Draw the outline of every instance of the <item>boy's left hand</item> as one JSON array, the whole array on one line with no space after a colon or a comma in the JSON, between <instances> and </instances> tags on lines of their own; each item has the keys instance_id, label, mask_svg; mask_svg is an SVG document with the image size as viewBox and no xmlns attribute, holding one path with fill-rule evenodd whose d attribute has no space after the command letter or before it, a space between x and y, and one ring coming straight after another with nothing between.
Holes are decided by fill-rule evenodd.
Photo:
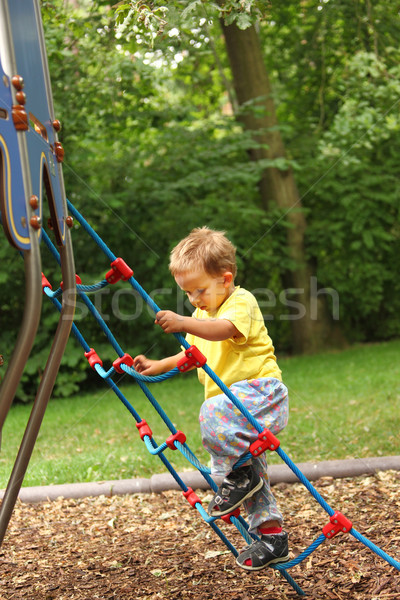
<instances>
[{"instance_id":1,"label":"boy's left hand","mask_svg":"<svg viewBox=\"0 0 400 600\"><path fill-rule=\"evenodd\" d=\"M176 333L184 331L184 317L173 312L169 310L162 310L157 313L155 323L161 326L165 333Z\"/></svg>"}]
</instances>

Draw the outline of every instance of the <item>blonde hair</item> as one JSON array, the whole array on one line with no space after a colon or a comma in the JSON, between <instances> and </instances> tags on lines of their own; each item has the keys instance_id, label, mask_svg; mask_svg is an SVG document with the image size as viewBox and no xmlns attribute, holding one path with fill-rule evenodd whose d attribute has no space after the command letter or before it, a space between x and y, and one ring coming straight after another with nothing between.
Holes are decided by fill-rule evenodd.
<instances>
[{"instance_id":1,"label":"blonde hair","mask_svg":"<svg viewBox=\"0 0 400 600\"><path fill-rule=\"evenodd\" d=\"M201 269L210 275L221 275L224 271L230 271L235 278L237 272L236 259L236 249L232 243L225 237L225 232L212 230L205 226L193 229L190 234L179 242L175 248L171 251L170 258L169 268L173 276L185 272L195 271Z\"/></svg>"}]
</instances>

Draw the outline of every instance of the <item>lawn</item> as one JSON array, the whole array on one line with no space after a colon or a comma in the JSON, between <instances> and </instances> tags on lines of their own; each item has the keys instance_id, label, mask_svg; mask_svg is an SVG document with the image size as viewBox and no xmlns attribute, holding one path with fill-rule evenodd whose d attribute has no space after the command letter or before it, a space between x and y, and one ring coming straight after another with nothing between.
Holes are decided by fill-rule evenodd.
<instances>
[{"instance_id":1,"label":"lawn","mask_svg":"<svg viewBox=\"0 0 400 600\"><path fill-rule=\"evenodd\" d=\"M299 462L400 454L400 340L386 343L356 346L340 352L328 352L313 356L286 358L279 361L290 395L290 418L288 427L279 436L283 448L295 462ZM165 469L158 457L150 455L138 434L134 419L106 384L99 382L99 387L93 392L50 402L23 486L104 480L137 477L148 477ZM202 447L197 418L202 399L202 389L193 372L162 383L152 385L151 390L177 428L186 433L188 444L201 461L207 464L208 456ZM5 487L32 407L18 404L12 407L4 426L0 462L0 488ZM146 419L151 427L155 441L160 444L170 433L136 384L124 377L121 386L124 394L142 418ZM178 452L167 451L167 456L178 471L195 468ZM268 453L268 460L275 463L280 462L279 456Z\"/></svg>"}]
</instances>

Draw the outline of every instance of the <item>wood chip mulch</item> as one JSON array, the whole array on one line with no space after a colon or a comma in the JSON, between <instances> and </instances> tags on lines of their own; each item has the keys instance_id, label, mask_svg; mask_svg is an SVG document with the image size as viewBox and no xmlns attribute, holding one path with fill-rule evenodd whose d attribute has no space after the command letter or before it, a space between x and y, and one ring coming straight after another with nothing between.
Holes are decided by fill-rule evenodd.
<instances>
[{"instance_id":1,"label":"wood chip mulch","mask_svg":"<svg viewBox=\"0 0 400 600\"><path fill-rule=\"evenodd\" d=\"M180 492L169 491L159 494L88 498L77 500L62 499L33 505L18 503L0 551L0 600L96 600L160 600L290 600L300 597L277 571L268 568L252 575L237 567L232 555L195 509L189 505ZM400 572L352 537L342 533L324 543L305 561L290 570L290 574L312 600L388 600L400 598ZM400 472L388 471L373 476L344 479L323 478L314 484L333 509L339 510L352 521L355 528L396 560L400 561ZM284 513L290 538L291 557L296 556L318 537L329 518L301 484L278 484L273 490ZM239 549L245 545L235 527L222 523L223 531ZM197 492L205 504L210 497L208 492Z\"/></svg>"}]
</instances>

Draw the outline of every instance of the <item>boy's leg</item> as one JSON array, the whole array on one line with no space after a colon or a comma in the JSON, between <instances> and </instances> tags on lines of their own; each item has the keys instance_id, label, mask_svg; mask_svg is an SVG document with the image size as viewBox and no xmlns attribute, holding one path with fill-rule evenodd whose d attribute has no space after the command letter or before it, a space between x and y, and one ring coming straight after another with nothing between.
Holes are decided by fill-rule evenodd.
<instances>
[{"instance_id":1,"label":"boy's leg","mask_svg":"<svg viewBox=\"0 0 400 600\"><path fill-rule=\"evenodd\" d=\"M263 456L253 459L253 465L263 483L262 488L244 502L244 506L248 515L249 529L251 533L259 533L259 526L269 526L266 524L277 522L281 527L283 522L283 518L271 489L270 482L267 470L267 463L265 457Z\"/></svg>"},{"instance_id":2,"label":"boy's leg","mask_svg":"<svg viewBox=\"0 0 400 600\"><path fill-rule=\"evenodd\" d=\"M234 511L246 501L259 491L263 486L263 482L252 465L248 464L235 469L224 478L222 483L209 504L207 509L210 516L218 517L226 515Z\"/></svg>"},{"instance_id":3,"label":"boy's leg","mask_svg":"<svg viewBox=\"0 0 400 600\"><path fill-rule=\"evenodd\" d=\"M261 570L272 564L281 563L289 560L288 539L287 533L282 530L283 519L271 490L265 455L253 460L264 486L255 494L243 503L248 513L249 528L250 532L257 534L260 538L242 551L235 561L241 568L251 571Z\"/></svg>"},{"instance_id":4,"label":"boy's leg","mask_svg":"<svg viewBox=\"0 0 400 600\"><path fill-rule=\"evenodd\" d=\"M250 513L258 515L253 519L255 529L271 505L271 516L282 519L270 490L265 458L249 461L250 467L246 466L233 470L235 464L248 450L251 443L257 439L258 433L241 412L224 394L204 401L200 414L200 424L204 446L211 453L211 466L212 474L225 476L224 482L215 496L211 506L211 515L216 516L229 513L259 490L256 501L251 505ZM268 428L275 433L284 428L287 422L288 404L286 387L279 381L273 378L239 382L231 386L231 391L264 428Z\"/></svg>"},{"instance_id":5,"label":"boy's leg","mask_svg":"<svg viewBox=\"0 0 400 600\"><path fill-rule=\"evenodd\" d=\"M245 484L250 491L243 499L249 516L250 531L260 534L260 539L249 546L238 556L236 562L242 568L248 570L260 570L271 564L288 561L288 535L281 531L282 517L272 493L269 480L265 455L250 460L252 472L248 479L253 479L255 483L253 489L250 482ZM228 482L237 469L232 471L234 465L240 457L247 453L251 443L257 439L258 433L226 396L221 395L204 402L200 415L200 423L204 445L211 455L212 474L226 475L224 482ZM288 415L288 400L286 387L276 379L268 379L240 382L231 386L231 391L246 407L262 427L277 433L286 426ZM213 499L223 490L222 485Z\"/></svg>"},{"instance_id":6,"label":"boy's leg","mask_svg":"<svg viewBox=\"0 0 400 600\"><path fill-rule=\"evenodd\" d=\"M257 440L258 433L242 413L226 395L222 394L206 400L202 405L199 418L203 444L211 456L211 464L212 474L223 476L231 472L238 459L248 452L250 444ZM230 387L233 394L247 409L263 428L267 428L274 433L278 433L286 426L288 418L288 400L287 389L282 382L273 378L237 382Z\"/></svg>"},{"instance_id":7,"label":"boy's leg","mask_svg":"<svg viewBox=\"0 0 400 600\"><path fill-rule=\"evenodd\" d=\"M282 531L281 533L273 534L262 534L259 540L254 542L240 553L235 562L242 568L249 571L255 571L263 569L270 565L289 561L288 537L287 533Z\"/></svg>"}]
</instances>

